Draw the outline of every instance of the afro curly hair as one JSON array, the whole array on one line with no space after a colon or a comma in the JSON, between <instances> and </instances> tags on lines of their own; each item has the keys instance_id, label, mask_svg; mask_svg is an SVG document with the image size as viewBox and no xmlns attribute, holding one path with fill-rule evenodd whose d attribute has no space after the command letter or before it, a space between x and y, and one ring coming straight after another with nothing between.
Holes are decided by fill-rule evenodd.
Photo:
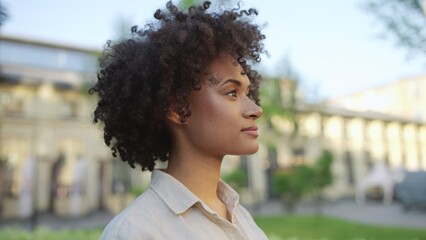
<instances>
[{"instance_id":1,"label":"afro curly hair","mask_svg":"<svg viewBox=\"0 0 426 240\"><path fill-rule=\"evenodd\" d=\"M238 60L250 81L249 97L259 105L259 85L261 77L249 64L260 62L260 54L264 52L262 40L266 37L261 33L258 25L251 23L250 17L257 14L256 9L240 10L240 6L231 10L209 13L210 2L206 1L201 6L192 6L186 12L179 10L170 0L164 10L157 10L154 15L155 20L141 29L136 26L131 28L132 38L115 43L108 41L99 60L100 69L98 73L96 84L89 90L90 94L99 96L93 119L93 123L102 123L105 143L111 148L114 157L118 155L133 168L137 164L141 166L142 171L146 170L153 171L156 160L168 161L171 139L166 123L166 118L172 102L183 123L190 115L188 97L191 92L200 89L202 76L206 75L214 58L221 54L227 54Z\"/></svg>"}]
</instances>

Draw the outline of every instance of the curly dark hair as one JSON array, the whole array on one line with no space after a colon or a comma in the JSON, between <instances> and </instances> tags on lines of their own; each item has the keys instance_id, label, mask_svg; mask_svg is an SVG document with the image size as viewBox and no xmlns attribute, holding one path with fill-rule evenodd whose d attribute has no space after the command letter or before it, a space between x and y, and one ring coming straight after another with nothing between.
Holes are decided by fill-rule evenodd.
<instances>
[{"instance_id":1,"label":"curly dark hair","mask_svg":"<svg viewBox=\"0 0 426 240\"><path fill-rule=\"evenodd\" d=\"M255 103L259 105L259 85L261 77L249 64L260 62L260 54L264 52L262 40L266 37L261 33L258 25L251 23L250 17L257 14L256 9L240 10L240 6L231 10L222 10L218 13L209 13L210 2L205 2L199 6L192 6L186 12L179 10L171 1L166 4L166 10L157 10L154 15L156 20L141 29L136 26L131 28L132 38L115 43L108 41L99 60L100 68L96 83L88 92L98 95L98 101L94 114L93 123L103 123L104 141L112 150L114 158L118 155L133 168L139 164L143 170L154 170L155 160L168 161L171 143L170 134L166 124L166 116L170 111L171 102L182 123L190 116L188 97L191 91L200 89L203 77L208 73L210 65L214 58L221 54L227 54L237 59L251 82L249 96Z\"/></svg>"}]
</instances>

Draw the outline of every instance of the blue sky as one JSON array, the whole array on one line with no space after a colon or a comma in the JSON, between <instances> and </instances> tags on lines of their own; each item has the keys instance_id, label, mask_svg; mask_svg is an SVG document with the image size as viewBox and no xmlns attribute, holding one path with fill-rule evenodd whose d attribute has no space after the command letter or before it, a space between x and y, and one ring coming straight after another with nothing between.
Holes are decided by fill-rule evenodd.
<instances>
[{"instance_id":1,"label":"blue sky","mask_svg":"<svg viewBox=\"0 0 426 240\"><path fill-rule=\"evenodd\" d=\"M378 22L359 7L363 0L347 0L343 1L333 0L312 1L270 0L245 0L244 7L256 7L259 11L257 22L265 26L264 31L267 38L265 44L271 58L263 57L261 68L271 74L279 72L279 67L284 58L288 58L300 75L309 94L315 92L322 97L330 97L339 96L402 79L426 74L426 58L408 58L405 49L395 47L392 41L378 38L378 34L383 30ZM2 28L2 34L101 49L106 40L117 37L117 20L123 19L131 25L143 25L152 15L156 9L164 6L166 1L132 0L62 0L2 0L10 16Z\"/></svg>"}]
</instances>

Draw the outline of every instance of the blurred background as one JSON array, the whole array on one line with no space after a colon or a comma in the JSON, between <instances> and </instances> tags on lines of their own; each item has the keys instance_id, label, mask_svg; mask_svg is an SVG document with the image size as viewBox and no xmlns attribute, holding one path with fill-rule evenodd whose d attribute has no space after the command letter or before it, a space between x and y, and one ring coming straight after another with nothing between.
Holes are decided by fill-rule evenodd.
<instances>
[{"instance_id":1,"label":"blurred background","mask_svg":"<svg viewBox=\"0 0 426 240\"><path fill-rule=\"evenodd\" d=\"M426 229L426 33L425 0L270 1L250 0L242 2L223 0L213 2L212 9L239 5L244 8L256 7L260 14L254 21L264 29L266 53L262 57L262 63L255 67L264 77L260 100L265 113L261 121L260 152L250 156L228 156L223 165L223 178L240 192L242 202L254 215L271 239L300 239L320 239L313 226L328 222L317 229L337 227L334 219L303 218L297 225L309 224L313 238L288 226L289 222L301 220L293 215L333 217L370 224ZM115 41L130 37L130 26L143 26L151 20L156 9L165 7L166 2L141 0L102 1L0 0L0 238L28 237L40 227L51 229L95 229L81 239L96 239L109 220L147 188L151 175L129 167L111 155L111 151L105 146L100 126L93 125L91 121L96 99L86 93L96 79L97 59L108 39ZM373 234L386 230L377 229L364 235L379 239L397 239L401 236L411 236L426 240L426 231L390 233L381 238ZM357 231L341 231L351 235L334 239L355 239ZM185 8L198 1L183 0L175 2ZM24 229L18 236L10 227Z\"/></svg>"}]
</instances>

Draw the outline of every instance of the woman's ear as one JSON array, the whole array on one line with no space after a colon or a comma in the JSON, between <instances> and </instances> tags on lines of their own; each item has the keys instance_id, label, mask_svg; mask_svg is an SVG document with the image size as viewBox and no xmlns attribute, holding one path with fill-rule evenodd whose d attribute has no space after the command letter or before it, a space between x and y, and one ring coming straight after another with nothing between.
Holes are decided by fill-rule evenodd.
<instances>
[{"instance_id":1,"label":"woman's ear","mask_svg":"<svg viewBox=\"0 0 426 240\"><path fill-rule=\"evenodd\" d=\"M169 110L166 117L171 122L178 125L182 125L183 124L181 115L178 113L176 103L174 100L170 100L170 105Z\"/></svg>"},{"instance_id":2,"label":"woman's ear","mask_svg":"<svg viewBox=\"0 0 426 240\"><path fill-rule=\"evenodd\" d=\"M167 117L168 120L176 124L182 124L180 115L175 111L171 109L170 109L166 117Z\"/></svg>"},{"instance_id":3,"label":"woman's ear","mask_svg":"<svg viewBox=\"0 0 426 240\"><path fill-rule=\"evenodd\" d=\"M179 109L178 105L174 98L171 97L169 101L169 109L166 117L168 120L169 121L177 125L185 125L186 121L185 120L186 109Z\"/></svg>"}]
</instances>

